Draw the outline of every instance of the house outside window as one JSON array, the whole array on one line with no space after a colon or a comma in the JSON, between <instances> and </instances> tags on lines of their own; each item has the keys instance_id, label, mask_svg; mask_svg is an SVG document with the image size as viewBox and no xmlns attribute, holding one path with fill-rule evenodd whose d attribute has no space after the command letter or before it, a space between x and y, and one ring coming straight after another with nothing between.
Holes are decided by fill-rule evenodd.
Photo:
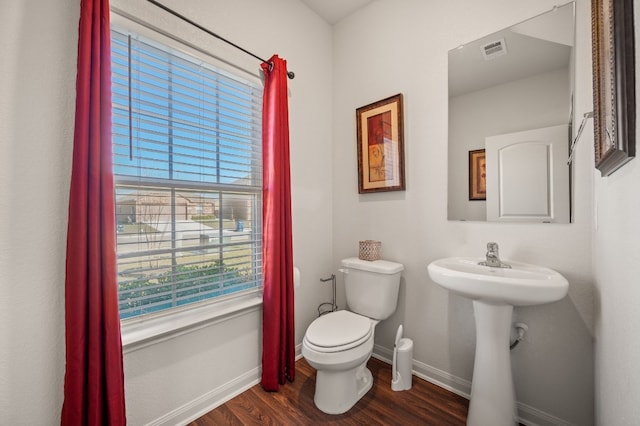
<instances>
[{"instance_id":1,"label":"house outside window","mask_svg":"<svg viewBox=\"0 0 640 426\"><path fill-rule=\"evenodd\" d=\"M215 67L201 58L118 28L112 28L113 167L115 184L119 304L121 320L196 304L201 304L259 291L262 285L261 199L262 181L261 124L262 90L260 83Z\"/></svg>"}]
</instances>

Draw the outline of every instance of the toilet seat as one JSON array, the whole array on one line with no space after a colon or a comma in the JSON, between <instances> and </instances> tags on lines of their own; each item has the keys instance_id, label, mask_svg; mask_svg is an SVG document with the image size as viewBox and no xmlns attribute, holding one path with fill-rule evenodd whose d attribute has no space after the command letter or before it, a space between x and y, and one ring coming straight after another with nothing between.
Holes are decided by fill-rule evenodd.
<instances>
[{"instance_id":1,"label":"toilet seat","mask_svg":"<svg viewBox=\"0 0 640 426\"><path fill-rule=\"evenodd\" d=\"M369 318L344 310L330 313L320 317L313 321L307 330L304 339L306 345L313 350L326 353L344 351L360 345L367 341L373 335L373 324Z\"/></svg>"}]
</instances>

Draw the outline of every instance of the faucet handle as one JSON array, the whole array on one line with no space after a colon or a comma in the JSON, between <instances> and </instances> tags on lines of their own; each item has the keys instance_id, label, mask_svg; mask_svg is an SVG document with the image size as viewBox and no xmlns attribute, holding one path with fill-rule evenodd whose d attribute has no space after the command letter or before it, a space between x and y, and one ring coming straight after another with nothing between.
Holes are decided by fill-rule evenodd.
<instances>
[{"instance_id":1,"label":"faucet handle","mask_svg":"<svg viewBox=\"0 0 640 426\"><path fill-rule=\"evenodd\" d=\"M488 242L487 245L487 251L492 252L498 252L498 243L494 242Z\"/></svg>"}]
</instances>

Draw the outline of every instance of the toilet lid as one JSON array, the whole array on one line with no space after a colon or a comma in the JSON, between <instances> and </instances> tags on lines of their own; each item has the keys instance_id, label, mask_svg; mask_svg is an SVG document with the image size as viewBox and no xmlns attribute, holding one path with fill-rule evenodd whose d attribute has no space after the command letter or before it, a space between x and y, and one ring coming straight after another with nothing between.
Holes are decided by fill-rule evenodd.
<instances>
[{"instance_id":1,"label":"toilet lid","mask_svg":"<svg viewBox=\"0 0 640 426\"><path fill-rule=\"evenodd\" d=\"M342 310L324 315L314 320L308 328L305 337L307 341L317 347L330 348L347 345L368 338L371 333L372 325L369 318L347 311Z\"/></svg>"}]
</instances>

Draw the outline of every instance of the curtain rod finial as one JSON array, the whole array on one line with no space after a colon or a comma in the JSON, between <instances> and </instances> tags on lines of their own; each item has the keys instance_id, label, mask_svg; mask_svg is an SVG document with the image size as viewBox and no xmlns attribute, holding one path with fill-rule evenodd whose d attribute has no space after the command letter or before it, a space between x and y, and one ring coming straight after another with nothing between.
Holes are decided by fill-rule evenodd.
<instances>
[{"instance_id":1,"label":"curtain rod finial","mask_svg":"<svg viewBox=\"0 0 640 426\"><path fill-rule=\"evenodd\" d=\"M295 77L295 73L291 71L287 72L287 75L289 79L294 79Z\"/></svg>"}]
</instances>

